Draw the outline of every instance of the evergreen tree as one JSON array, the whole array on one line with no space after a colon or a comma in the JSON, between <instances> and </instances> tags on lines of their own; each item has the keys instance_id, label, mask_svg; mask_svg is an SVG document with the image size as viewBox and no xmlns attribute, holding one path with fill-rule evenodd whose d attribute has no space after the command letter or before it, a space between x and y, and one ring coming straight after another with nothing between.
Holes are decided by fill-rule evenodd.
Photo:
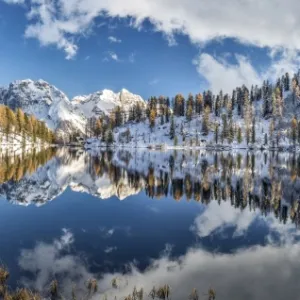
<instances>
[{"instance_id":1,"label":"evergreen tree","mask_svg":"<svg viewBox=\"0 0 300 300\"><path fill-rule=\"evenodd\" d=\"M114 143L114 137L113 130L110 128L108 131L106 141L107 145L110 145Z\"/></svg>"},{"instance_id":2,"label":"evergreen tree","mask_svg":"<svg viewBox=\"0 0 300 300\"><path fill-rule=\"evenodd\" d=\"M242 131L241 127L238 127L237 139L239 144L243 143L242 142Z\"/></svg>"},{"instance_id":3,"label":"evergreen tree","mask_svg":"<svg viewBox=\"0 0 300 300\"><path fill-rule=\"evenodd\" d=\"M178 138L179 137L175 136L174 141L174 146L177 146L178 144Z\"/></svg>"},{"instance_id":4,"label":"evergreen tree","mask_svg":"<svg viewBox=\"0 0 300 300\"><path fill-rule=\"evenodd\" d=\"M215 127L214 137L215 139L215 143L218 144L219 134L219 124L217 123L216 122Z\"/></svg>"},{"instance_id":5,"label":"evergreen tree","mask_svg":"<svg viewBox=\"0 0 300 300\"><path fill-rule=\"evenodd\" d=\"M154 126L155 128L156 115L156 111L155 109L151 109L149 117L149 122L151 130L153 130Z\"/></svg>"},{"instance_id":6,"label":"evergreen tree","mask_svg":"<svg viewBox=\"0 0 300 300\"><path fill-rule=\"evenodd\" d=\"M123 113L124 115L123 111L122 111L120 106L117 106L115 110L115 114L114 118L115 122L115 126L118 127L123 125Z\"/></svg>"},{"instance_id":7,"label":"evergreen tree","mask_svg":"<svg viewBox=\"0 0 300 300\"><path fill-rule=\"evenodd\" d=\"M289 74L287 73L285 74L284 83L284 87L285 91L289 91L290 89L290 81Z\"/></svg>"},{"instance_id":8,"label":"evergreen tree","mask_svg":"<svg viewBox=\"0 0 300 300\"><path fill-rule=\"evenodd\" d=\"M167 123L169 123L170 119L170 102L169 98L166 98L165 112L166 122Z\"/></svg>"},{"instance_id":9,"label":"evergreen tree","mask_svg":"<svg viewBox=\"0 0 300 300\"><path fill-rule=\"evenodd\" d=\"M160 124L163 125L164 123L164 114L161 114L160 119Z\"/></svg>"},{"instance_id":10,"label":"evergreen tree","mask_svg":"<svg viewBox=\"0 0 300 300\"><path fill-rule=\"evenodd\" d=\"M187 120L190 121L192 120L192 118L194 110L194 98L192 94L190 93L188 97L187 103L186 116Z\"/></svg>"},{"instance_id":11,"label":"evergreen tree","mask_svg":"<svg viewBox=\"0 0 300 300\"><path fill-rule=\"evenodd\" d=\"M228 137L228 142L231 144L233 142L234 138L234 130L233 121L231 117L229 121Z\"/></svg>"},{"instance_id":12,"label":"evergreen tree","mask_svg":"<svg viewBox=\"0 0 300 300\"><path fill-rule=\"evenodd\" d=\"M295 146L296 143L297 135L298 128L297 127L298 123L296 117L294 116L291 122L292 135L292 139Z\"/></svg>"},{"instance_id":13,"label":"evergreen tree","mask_svg":"<svg viewBox=\"0 0 300 300\"><path fill-rule=\"evenodd\" d=\"M14 129L16 125L16 118L14 113L7 105L5 108L5 112L6 126L5 131L7 135L11 133L13 133Z\"/></svg>"},{"instance_id":14,"label":"evergreen tree","mask_svg":"<svg viewBox=\"0 0 300 300\"><path fill-rule=\"evenodd\" d=\"M203 105L203 98L201 94L197 94L196 97L195 106L196 114L200 115L202 113Z\"/></svg>"},{"instance_id":15,"label":"evergreen tree","mask_svg":"<svg viewBox=\"0 0 300 300\"><path fill-rule=\"evenodd\" d=\"M222 116L223 127L222 136L221 134L222 140L223 141L228 138L228 126L227 117L224 113Z\"/></svg>"},{"instance_id":16,"label":"evergreen tree","mask_svg":"<svg viewBox=\"0 0 300 300\"><path fill-rule=\"evenodd\" d=\"M185 114L185 101L184 97L180 94L178 94L175 96L174 107L174 115L177 116L184 116Z\"/></svg>"},{"instance_id":17,"label":"evergreen tree","mask_svg":"<svg viewBox=\"0 0 300 300\"><path fill-rule=\"evenodd\" d=\"M95 124L94 133L96 136L98 138L102 131L102 119L100 118L98 118Z\"/></svg>"},{"instance_id":18,"label":"evergreen tree","mask_svg":"<svg viewBox=\"0 0 300 300\"><path fill-rule=\"evenodd\" d=\"M174 117L172 116L171 120L170 131L169 135L171 140L174 139L175 135L175 130Z\"/></svg>"},{"instance_id":19,"label":"evergreen tree","mask_svg":"<svg viewBox=\"0 0 300 300\"><path fill-rule=\"evenodd\" d=\"M202 125L202 134L204 135L208 135L209 131L209 120L210 110L209 106L206 106L204 111L204 115Z\"/></svg>"},{"instance_id":20,"label":"evergreen tree","mask_svg":"<svg viewBox=\"0 0 300 300\"><path fill-rule=\"evenodd\" d=\"M16 112L16 132L20 133L24 130L25 126L25 116L23 111L19 108L18 108Z\"/></svg>"},{"instance_id":21,"label":"evergreen tree","mask_svg":"<svg viewBox=\"0 0 300 300\"><path fill-rule=\"evenodd\" d=\"M252 125L252 131L251 140L252 144L255 144L256 138L255 123L255 118L253 118Z\"/></svg>"}]
</instances>

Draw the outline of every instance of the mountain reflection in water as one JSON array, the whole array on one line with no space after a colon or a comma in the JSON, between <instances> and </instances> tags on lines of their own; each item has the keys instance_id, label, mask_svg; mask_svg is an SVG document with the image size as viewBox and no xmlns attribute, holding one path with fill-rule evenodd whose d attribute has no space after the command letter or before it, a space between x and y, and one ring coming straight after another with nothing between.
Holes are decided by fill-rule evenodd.
<instances>
[{"instance_id":1,"label":"mountain reflection in water","mask_svg":"<svg viewBox=\"0 0 300 300\"><path fill-rule=\"evenodd\" d=\"M160 152L141 150L128 151L122 150L90 153L64 148L44 154L35 153L33 157L3 158L0 170L0 199L0 234L4 246L0 248L0 257L12 271L12 286L18 281L31 288L43 291L54 277L59 279L63 295L69 296L75 283L79 293L83 293L86 280L97 277L100 294L119 299L129 294L135 286L144 288L147 294L155 285L168 284L172 287L172 299L187 299L193 288L197 288L200 295L205 294L211 286L217 291L217 299L297 299L299 290L297 280L300 270L300 250L298 226L299 222L300 166L300 156L294 153L250 152L214 152L196 151L190 152L174 151ZM118 277L118 289L111 289L111 279ZM12 224L20 226L18 230L13 229Z\"/></svg>"}]
</instances>

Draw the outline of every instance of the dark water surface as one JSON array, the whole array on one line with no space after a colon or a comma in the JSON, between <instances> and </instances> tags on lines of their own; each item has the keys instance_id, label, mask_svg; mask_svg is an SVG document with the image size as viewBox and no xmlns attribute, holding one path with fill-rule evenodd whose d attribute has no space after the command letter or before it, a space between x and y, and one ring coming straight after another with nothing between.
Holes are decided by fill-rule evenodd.
<instances>
[{"instance_id":1,"label":"dark water surface","mask_svg":"<svg viewBox=\"0 0 300 300\"><path fill-rule=\"evenodd\" d=\"M55 152L50 150L41 153L1 159L0 176L0 260L9 268L11 275L9 284L13 287L24 285L44 292L53 278L59 279L61 293L70 300L72 288L75 284L78 294L83 293L86 280L96 277L99 287L98 300L106 294L109 299L123 299L135 286L144 288L146 297L153 286L170 284L172 299L187 299L193 288L197 288L201 300L205 298L209 288L215 289L218 299L299 299L300 252L299 233L300 158L297 154L264 152L182 152L124 151L89 153L79 150L59 149ZM119 288L113 289L110 282L116 277Z\"/></svg>"}]
</instances>

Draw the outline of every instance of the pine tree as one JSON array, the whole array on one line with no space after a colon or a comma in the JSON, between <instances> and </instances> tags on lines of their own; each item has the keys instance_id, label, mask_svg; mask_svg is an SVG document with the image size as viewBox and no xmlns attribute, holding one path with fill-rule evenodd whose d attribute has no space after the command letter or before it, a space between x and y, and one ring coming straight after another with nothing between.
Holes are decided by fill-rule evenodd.
<instances>
[{"instance_id":1,"label":"pine tree","mask_svg":"<svg viewBox=\"0 0 300 300\"><path fill-rule=\"evenodd\" d=\"M294 116L291 122L292 135L292 139L295 146L296 143L297 135L297 127L298 123L296 117Z\"/></svg>"},{"instance_id":2,"label":"pine tree","mask_svg":"<svg viewBox=\"0 0 300 300\"><path fill-rule=\"evenodd\" d=\"M284 87L285 91L289 91L290 89L290 81L289 74L287 73L285 74L284 83Z\"/></svg>"},{"instance_id":3,"label":"pine tree","mask_svg":"<svg viewBox=\"0 0 300 300\"><path fill-rule=\"evenodd\" d=\"M178 144L178 138L179 137L175 136L174 141L174 146L177 146Z\"/></svg>"},{"instance_id":4,"label":"pine tree","mask_svg":"<svg viewBox=\"0 0 300 300\"><path fill-rule=\"evenodd\" d=\"M95 124L94 134L95 134L97 138L98 138L102 131L102 119L100 118L98 118Z\"/></svg>"},{"instance_id":5,"label":"pine tree","mask_svg":"<svg viewBox=\"0 0 300 300\"><path fill-rule=\"evenodd\" d=\"M172 116L171 120L170 131L169 135L171 140L174 139L175 135L175 127L174 120L174 116Z\"/></svg>"},{"instance_id":6,"label":"pine tree","mask_svg":"<svg viewBox=\"0 0 300 300\"><path fill-rule=\"evenodd\" d=\"M219 96L217 96L215 104L215 116L218 117L220 116L220 109L221 105Z\"/></svg>"},{"instance_id":7,"label":"pine tree","mask_svg":"<svg viewBox=\"0 0 300 300\"><path fill-rule=\"evenodd\" d=\"M237 139L239 144L243 143L242 142L242 131L241 127L238 127Z\"/></svg>"},{"instance_id":8,"label":"pine tree","mask_svg":"<svg viewBox=\"0 0 300 300\"><path fill-rule=\"evenodd\" d=\"M175 96L174 107L174 112L175 116L184 116L185 114L185 101L184 97L180 94L178 94Z\"/></svg>"},{"instance_id":9,"label":"pine tree","mask_svg":"<svg viewBox=\"0 0 300 300\"><path fill-rule=\"evenodd\" d=\"M143 115L143 111L141 106L138 102L135 107L135 111L136 115L135 118L136 122L141 122L142 120Z\"/></svg>"},{"instance_id":10,"label":"pine tree","mask_svg":"<svg viewBox=\"0 0 300 300\"><path fill-rule=\"evenodd\" d=\"M165 113L166 123L169 123L170 119L170 101L168 97L166 100L165 110L164 115Z\"/></svg>"},{"instance_id":11,"label":"pine tree","mask_svg":"<svg viewBox=\"0 0 300 300\"><path fill-rule=\"evenodd\" d=\"M160 124L163 125L164 125L164 114L161 114L160 119Z\"/></svg>"},{"instance_id":12,"label":"pine tree","mask_svg":"<svg viewBox=\"0 0 300 300\"><path fill-rule=\"evenodd\" d=\"M16 112L16 132L20 133L24 130L25 126L25 116L23 111L19 108L18 108Z\"/></svg>"},{"instance_id":13,"label":"pine tree","mask_svg":"<svg viewBox=\"0 0 300 300\"><path fill-rule=\"evenodd\" d=\"M114 143L114 137L113 130L110 128L108 131L106 141L107 145L110 145Z\"/></svg>"},{"instance_id":14,"label":"pine tree","mask_svg":"<svg viewBox=\"0 0 300 300\"><path fill-rule=\"evenodd\" d=\"M269 128L269 132L270 142L273 142L273 135L275 126L273 118L270 122Z\"/></svg>"},{"instance_id":15,"label":"pine tree","mask_svg":"<svg viewBox=\"0 0 300 300\"><path fill-rule=\"evenodd\" d=\"M218 144L219 134L219 124L217 123L216 122L215 127L214 137L215 139L215 143Z\"/></svg>"},{"instance_id":16,"label":"pine tree","mask_svg":"<svg viewBox=\"0 0 300 300\"><path fill-rule=\"evenodd\" d=\"M194 110L194 98L192 94L190 93L188 97L187 104L186 113L186 117L188 121L191 121L192 119L193 114Z\"/></svg>"},{"instance_id":17,"label":"pine tree","mask_svg":"<svg viewBox=\"0 0 300 300\"><path fill-rule=\"evenodd\" d=\"M192 120L193 110L192 106L188 106L187 110L186 117L189 122Z\"/></svg>"},{"instance_id":18,"label":"pine tree","mask_svg":"<svg viewBox=\"0 0 300 300\"><path fill-rule=\"evenodd\" d=\"M208 135L209 131L209 120L210 110L209 106L206 106L204 111L204 115L202 125L202 134L204 135Z\"/></svg>"},{"instance_id":19,"label":"pine tree","mask_svg":"<svg viewBox=\"0 0 300 300\"><path fill-rule=\"evenodd\" d=\"M1 131L4 131L7 126L7 120L6 111L6 107L4 105L0 105L0 127Z\"/></svg>"},{"instance_id":20,"label":"pine tree","mask_svg":"<svg viewBox=\"0 0 300 300\"><path fill-rule=\"evenodd\" d=\"M16 118L14 113L7 105L5 108L5 112L6 118L5 116L6 122L6 126L5 131L7 135L11 133L13 133L14 128L16 125Z\"/></svg>"},{"instance_id":21,"label":"pine tree","mask_svg":"<svg viewBox=\"0 0 300 300\"><path fill-rule=\"evenodd\" d=\"M228 137L228 142L231 144L233 142L234 138L234 130L233 121L231 117L229 121Z\"/></svg>"},{"instance_id":22,"label":"pine tree","mask_svg":"<svg viewBox=\"0 0 300 300\"><path fill-rule=\"evenodd\" d=\"M120 106L117 106L115 109L115 116L114 118L115 122L115 126L118 127L123 125L123 111L122 111Z\"/></svg>"},{"instance_id":23,"label":"pine tree","mask_svg":"<svg viewBox=\"0 0 300 300\"><path fill-rule=\"evenodd\" d=\"M126 141L127 145L130 141L131 136L130 129L128 128L125 133Z\"/></svg>"},{"instance_id":24,"label":"pine tree","mask_svg":"<svg viewBox=\"0 0 300 300\"><path fill-rule=\"evenodd\" d=\"M228 138L228 126L227 117L224 113L222 116L223 127L222 136L221 134L222 140L223 141Z\"/></svg>"},{"instance_id":25,"label":"pine tree","mask_svg":"<svg viewBox=\"0 0 300 300\"><path fill-rule=\"evenodd\" d=\"M149 118L149 122L151 130L152 131L155 126L156 116L156 111L155 109L151 109Z\"/></svg>"},{"instance_id":26,"label":"pine tree","mask_svg":"<svg viewBox=\"0 0 300 300\"><path fill-rule=\"evenodd\" d=\"M201 94L197 94L196 97L196 101L195 106L196 114L200 115L202 113L203 105L203 98Z\"/></svg>"},{"instance_id":27,"label":"pine tree","mask_svg":"<svg viewBox=\"0 0 300 300\"><path fill-rule=\"evenodd\" d=\"M252 125L252 131L251 140L252 144L255 144L256 138L255 123L255 118L253 118Z\"/></svg>"},{"instance_id":28,"label":"pine tree","mask_svg":"<svg viewBox=\"0 0 300 300\"><path fill-rule=\"evenodd\" d=\"M199 147L200 145L199 141L199 137L198 130L196 130L196 147Z\"/></svg>"}]
</instances>

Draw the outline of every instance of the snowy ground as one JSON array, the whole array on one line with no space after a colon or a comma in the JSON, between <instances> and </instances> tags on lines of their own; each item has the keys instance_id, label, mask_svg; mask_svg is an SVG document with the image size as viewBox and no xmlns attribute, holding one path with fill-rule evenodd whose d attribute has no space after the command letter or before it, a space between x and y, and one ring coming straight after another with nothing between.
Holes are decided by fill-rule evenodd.
<instances>
[{"instance_id":1,"label":"snowy ground","mask_svg":"<svg viewBox=\"0 0 300 300\"><path fill-rule=\"evenodd\" d=\"M269 135L270 120L258 119L255 125L256 139L256 143L247 145L246 136L243 119L235 119L234 121L237 126L241 127L242 131L242 140L239 144L236 134L233 141L230 145L227 140L221 141L222 122L211 113L210 120L211 124L220 123L218 143L216 144L214 131L212 124L207 136L202 134L202 117L194 117L189 123L185 117L174 117L175 129L175 135L177 138L177 146L174 142L175 139L170 140L170 122L160 125L160 118L156 118L156 124L154 128L150 129L148 120L138 123L129 123L121 127L114 129L114 138L115 142L110 146L118 148L142 148L187 149L203 149L207 148L224 150L225 149L270 149L275 147L285 149L293 147L291 140L282 134L278 147L269 140L267 146L265 143L265 134ZM92 138L87 140L85 147L88 149L96 149L100 147L106 147L106 143L102 142L96 138ZM125 136L128 129L130 133L129 143Z\"/></svg>"}]
</instances>

